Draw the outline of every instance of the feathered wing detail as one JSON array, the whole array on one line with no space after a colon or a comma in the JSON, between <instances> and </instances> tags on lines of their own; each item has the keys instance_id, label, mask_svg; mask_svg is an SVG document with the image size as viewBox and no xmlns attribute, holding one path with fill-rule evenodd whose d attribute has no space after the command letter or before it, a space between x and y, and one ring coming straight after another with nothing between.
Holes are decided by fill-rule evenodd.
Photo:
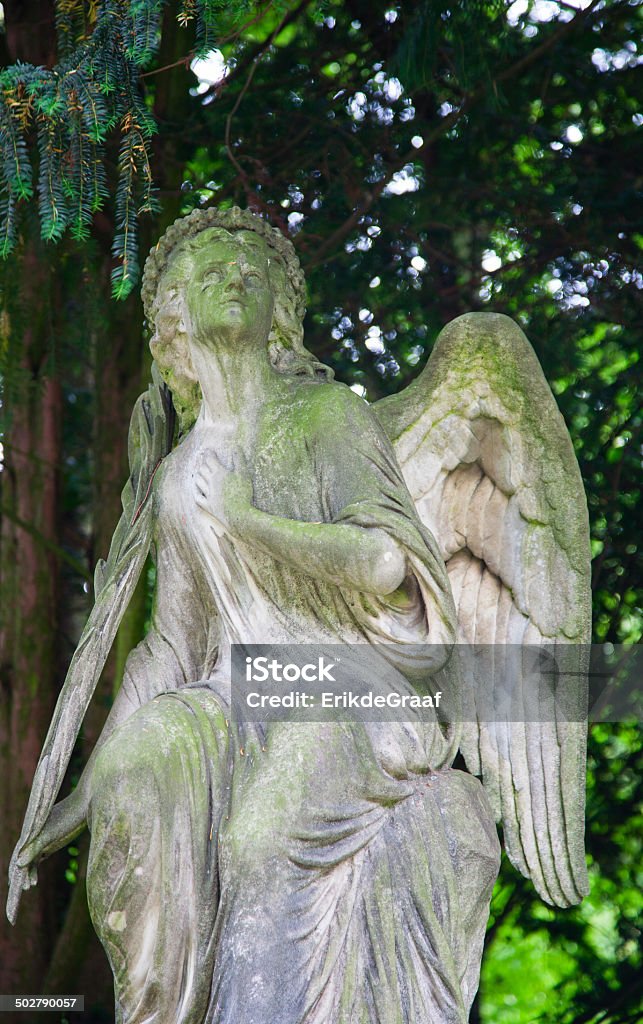
<instances>
[{"instance_id":1,"label":"feathered wing detail","mask_svg":"<svg viewBox=\"0 0 643 1024\"><path fill-rule=\"evenodd\" d=\"M462 316L443 329L424 372L402 393L378 402L374 410L392 441L405 478L424 525L435 535L445 560L458 613L459 641L466 646L464 701L470 708L463 730L462 751L469 769L480 776L497 817L503 824L506 849L511 860L548 903L565 906L577 903L587 891L584 845L586 655L591 623L589 531L585 496L570 437L531 346L518 326L506 316L480 313ZM555 670L544 674L534 662L540 652Z\"/></svg>"}]
</instances>

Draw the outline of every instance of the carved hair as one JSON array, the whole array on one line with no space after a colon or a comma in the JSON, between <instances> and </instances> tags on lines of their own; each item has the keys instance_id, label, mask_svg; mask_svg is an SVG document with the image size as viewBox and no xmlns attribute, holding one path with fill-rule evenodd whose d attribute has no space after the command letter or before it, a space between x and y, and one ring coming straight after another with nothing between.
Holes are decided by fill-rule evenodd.
<instances>
[{"instance_id":1,"label":"carved hair","mask_svg":"<svg viewBox=\"0 0 643 1024\"><path fill-rule=\"evenodd\" d=\"M251 231L263 238L268 245L271 258L269 273L273 287L275 306L268 348L271 361L277 371L286 374L331 377L332 371L318 362L303 346L303 321L305 310L305 280L293 245L280 231L250 212L235 207L222 211L213 208L197 210L173 223L150 252L143 272L142 297L146 318L156 329L150 344L162 374L172 391L182 430L187 430L196 417L201 400L200 389L192 368L186 336L180 329L181 313L177 302L175 321L171 316L161 332L155 322L159 306L159 295L180 294L190 278L193 252L198 249L198 238L203 232L213 228L234 234L243 231Z\"/></svg>"}]
</instances>

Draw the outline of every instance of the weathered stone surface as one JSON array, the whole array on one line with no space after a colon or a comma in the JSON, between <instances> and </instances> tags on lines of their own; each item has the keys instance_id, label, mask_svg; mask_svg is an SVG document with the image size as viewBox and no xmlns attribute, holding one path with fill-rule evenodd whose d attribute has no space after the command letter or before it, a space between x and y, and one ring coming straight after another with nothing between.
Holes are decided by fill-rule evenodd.
<instances>
[{"instance_id":1,"label":"weathered stone surface","mask_svg":"<svg viewBox=\"0 0 643 1024\"><path fill-rule=\"evenodd\" d=\"M585 642L588 627L587 532L582 490L567 433L527 341L507 318L472 314L446 328L424 373L406 392L371 409L306 352L302 341L303 279L290 242L248 213L198 211L173 226L149 257L143 291L158 371L171 390L182 433L172 452L156 456L165 425L160 385L140 409L132 462L135 508L127 490L118 542L97 576L97 597L115 592L110 630L135 580L128 554L134 529L136 561L151 542L158 568L152 629L129 659L123 684L99 743L73 796L52 807L84 709L72 700L80 681L71 672L48 739L12 867L11 915L40 860L88 824L92 836L87 890L93 919L114 970L118 1022L131 1024L465 1024L476 991L488 905L500 858L493 817L502 817L510 856L548 901L564 905L578 901L586 886L582 852L584 740L582 726L558 721L486 722L477 681L457 670L453 643ZM434 680L474 709L470 719L394 721L272 721L267 725L240 723L230 716L230 649L232 645L386 644L386 658L372 658L373 681L407 693ZM485 784L451 766L459 746ZM87 704L97 656L81 682ZM77 660L95 653L90 628Z\"/></svg>"}]
</instances>

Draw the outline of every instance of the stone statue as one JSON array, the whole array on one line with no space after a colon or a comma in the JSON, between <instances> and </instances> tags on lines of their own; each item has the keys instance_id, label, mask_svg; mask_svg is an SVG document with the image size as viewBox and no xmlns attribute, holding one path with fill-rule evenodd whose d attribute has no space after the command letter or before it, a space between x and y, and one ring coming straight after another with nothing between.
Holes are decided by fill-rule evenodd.
<instances>
[{"instance_id":1,"label":"stone statue","mask_svg":"<svg viewBox=\"0 0 643 1024\"><path fill-rule=\"evenodd\" d=\"M547 902L564 907L576 903L587 890L583 840L585 730L581 721L489 722L474 709L468 721L275 721L252 729L230 717L230 644L382 644L388 650L385 673L402 689L439 678L442 691L456 686L454 650L464 644L579 645L589 640L589 547L585 501L571 443L533 352L518 327L505 316L471 313L444 328L424 373L402 393L369 407L303 347L304 281L291 242L250 212L197 210L169 228L147 261L142 289L156 366L154 382L135 407L130 434L131 475L123 493L124 511L107 559L96 570L96 603L69 671L38 766L23 831L12 859L8 915L14 920L22 890L35 883L36 863L88 827L91 833L87 883L91 915L114 972L118 1023L143 1024L465 1024L477 988L485 927L500 854L494 819L502 820L507 853ZM157 567L152 628L128 659L123 682L96 749L72 795L54 804L83 717L113 637L150 547ZM460 749L472 774L451 768Z\"/></svg>"}]
</instances>

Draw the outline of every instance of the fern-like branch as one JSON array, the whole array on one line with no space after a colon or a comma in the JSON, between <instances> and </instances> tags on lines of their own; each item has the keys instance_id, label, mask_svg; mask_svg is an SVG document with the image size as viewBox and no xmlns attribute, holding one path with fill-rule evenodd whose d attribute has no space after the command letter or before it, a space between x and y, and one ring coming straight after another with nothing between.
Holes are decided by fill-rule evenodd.
<instances>
[{"instance_id":1,"label":"fern-like branch","mask_svg":"<svg viewBox=\"0 0 643 1024\"><path fill-rule=\"evenodd\" d=\"M77 240L87 239L94 215L109 197L105 169L105 143L109 134L119 128L122 132L116 193L116 232L112 249L117 263L113 277L113 293L121 299L131 291L139 277L137 226L138 217L157 208L150 163L150 138L157 128L141 89L140 74L158 52L165 0L94 0L88 5L82 0L56 0L56 29L61 63L50 69L19 63L0 72L0 256L6 257L16 245L19 203L30 200L35 192L31 145L35 136L37 160L37 196L42 238L55 243L68 231ZM228 17L230 4L223 0L183 0L178 23L194 22L199 53L211 49L217 30L217 20L224 9ZM260 6L252 0L234 0L236 12Z\"/></svg>"}]
</instances>

